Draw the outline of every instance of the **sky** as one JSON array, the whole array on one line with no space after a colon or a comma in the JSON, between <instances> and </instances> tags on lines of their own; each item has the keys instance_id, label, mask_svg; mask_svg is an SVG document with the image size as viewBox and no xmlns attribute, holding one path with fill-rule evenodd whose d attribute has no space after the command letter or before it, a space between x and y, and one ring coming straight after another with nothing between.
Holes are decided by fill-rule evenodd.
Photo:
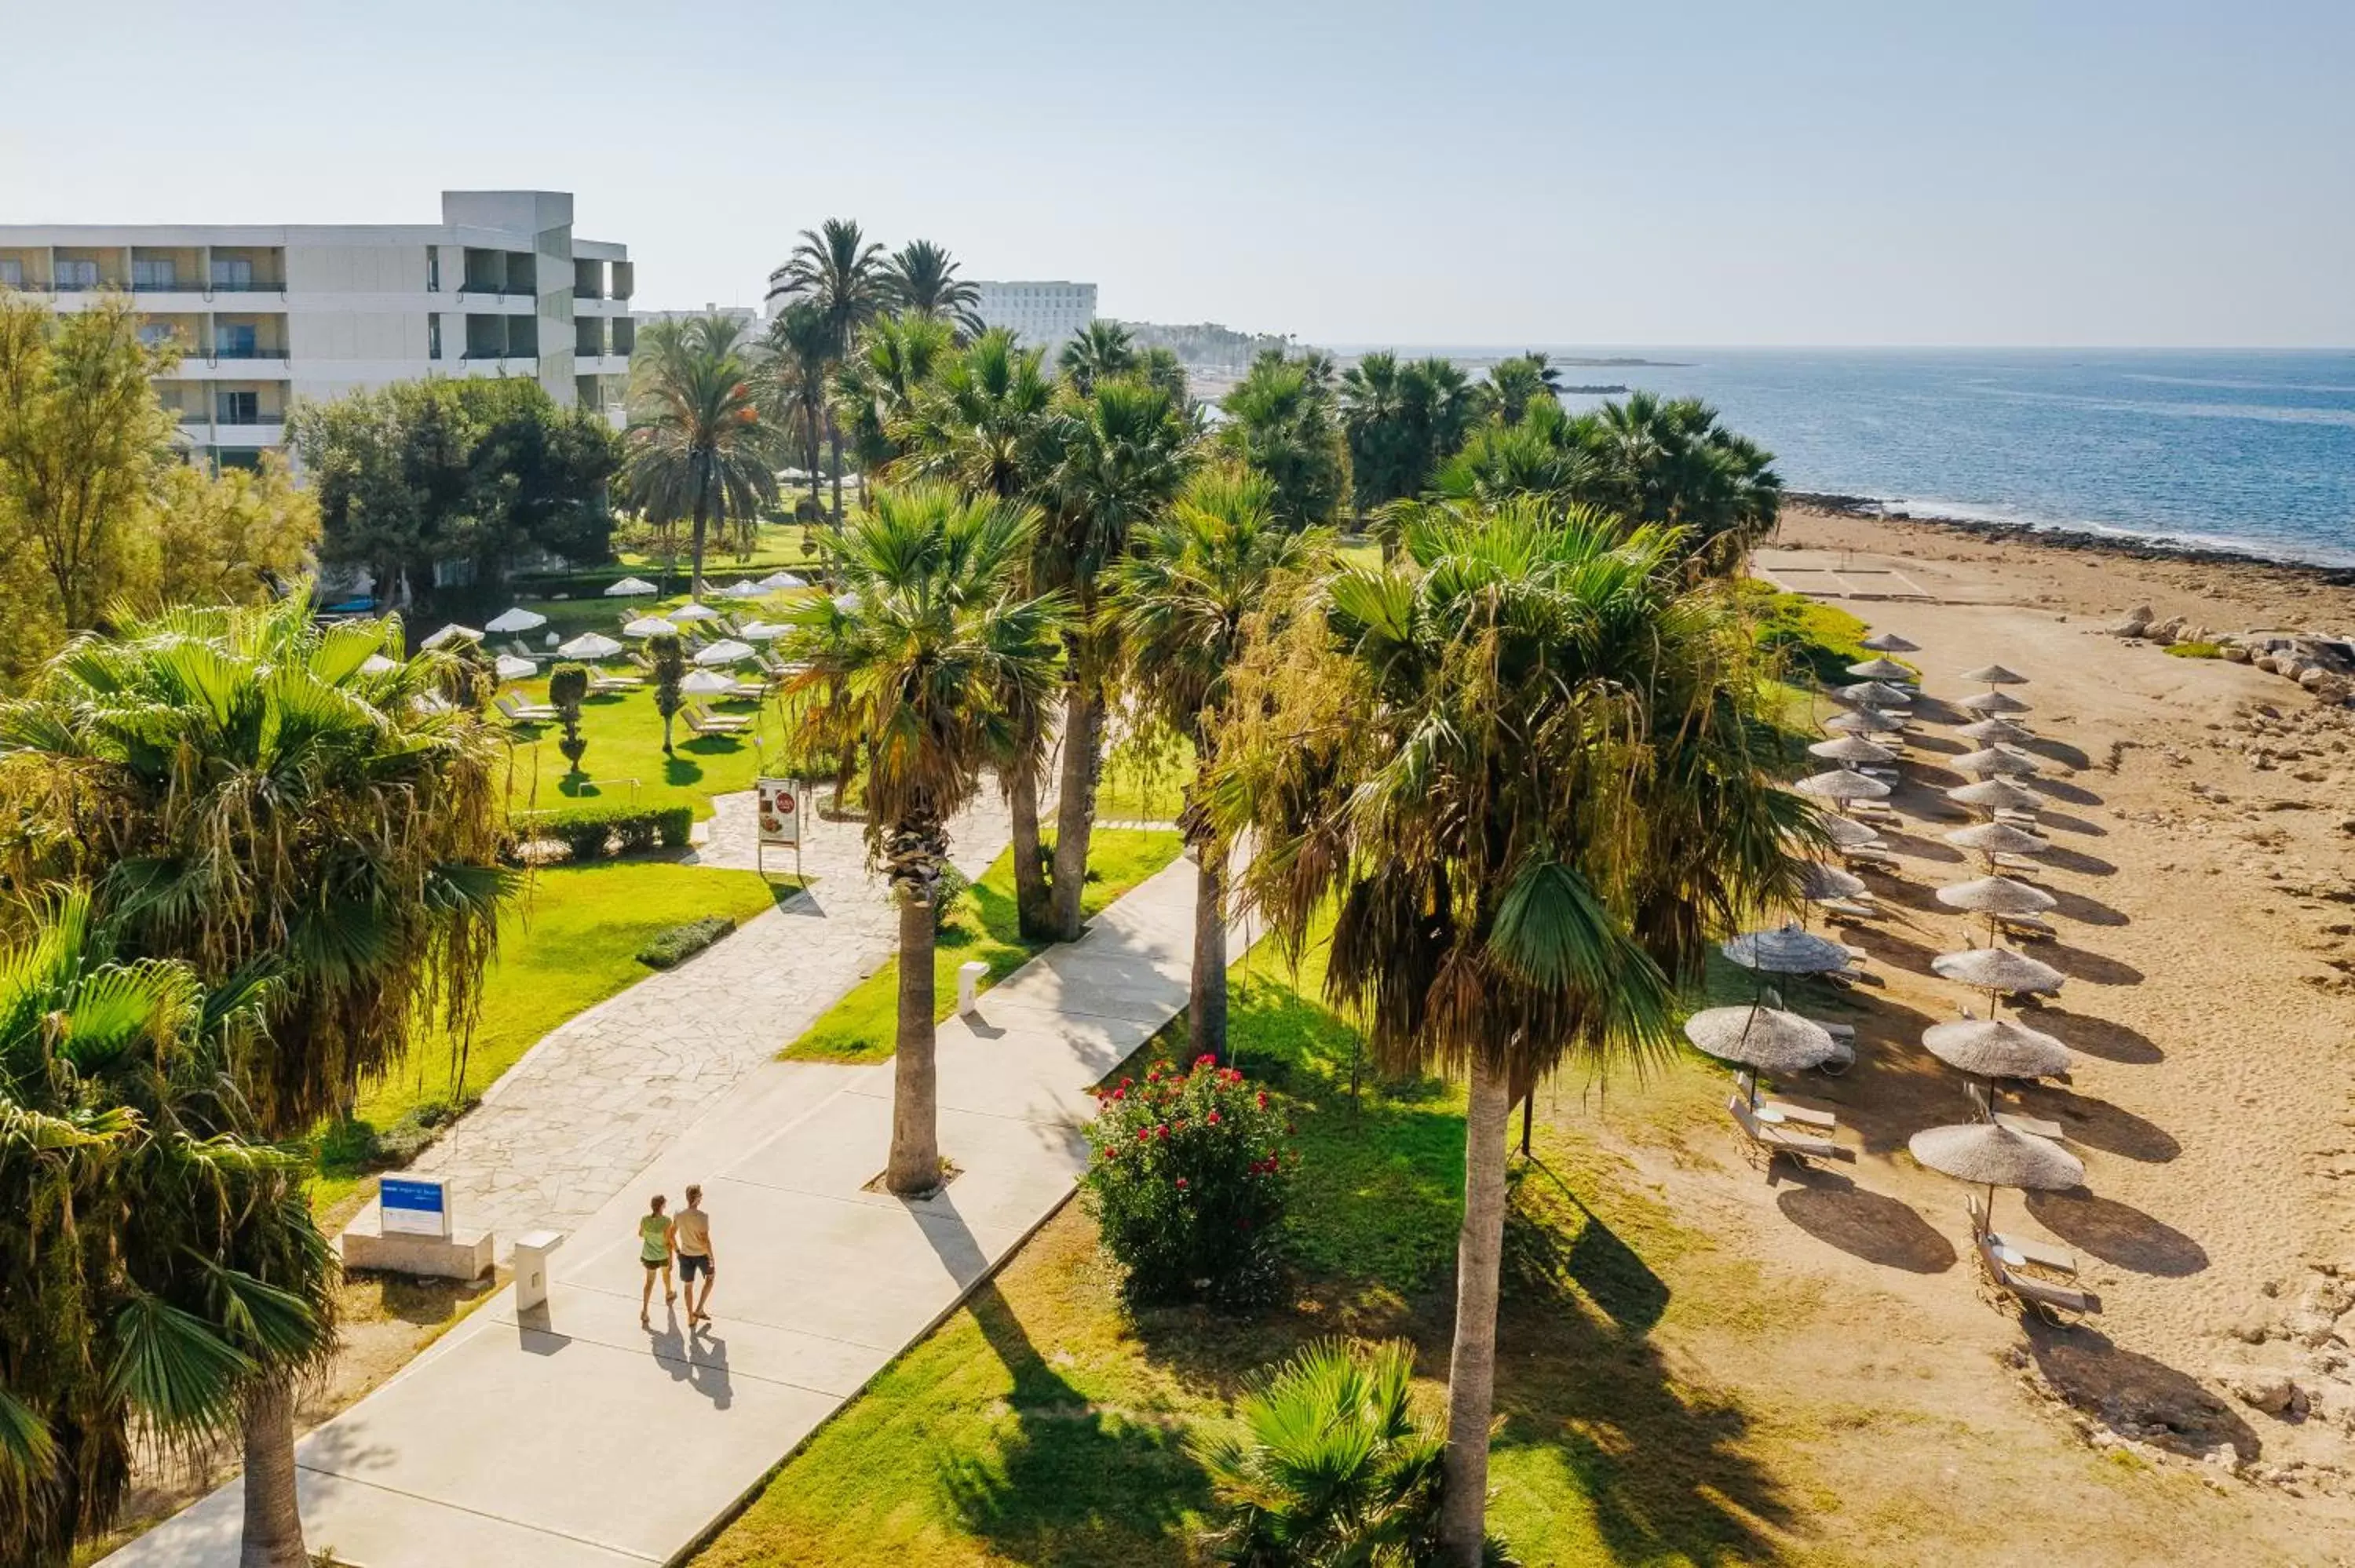
<instances>
[{"instance_id":1,"label":"sky","mask_svg":"<svg viewBox=\"0 0 2355 1568\"><path fill-rule=\"evenodd\" d=\"M260 9L119 0L93 8L5 0L0 75L0 222L434 222L443 187L571 190L579 234L628 244L647 308L754 302L803 228L846 216L891 245L920 236L949 246L969 277L1092 280L1103 314L1161 322L1209 321L1330 344L1884 344L2345 346L2355 344L2355 7L2339 0L1781 3L1325 3L775 5L283 0Z\"/></svg>"}]
</instances>

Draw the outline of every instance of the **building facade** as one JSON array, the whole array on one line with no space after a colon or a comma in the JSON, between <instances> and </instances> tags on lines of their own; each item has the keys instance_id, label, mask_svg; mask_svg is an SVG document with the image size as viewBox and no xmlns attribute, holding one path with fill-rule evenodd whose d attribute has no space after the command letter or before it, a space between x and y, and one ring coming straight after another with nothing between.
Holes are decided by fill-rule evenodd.
<instances>
[{"instance_id":1,"label":"building facade","mask_svg":"<svg viewBox=\"0 0 2355 1568\"><path fill-rule=\"evenodd\" d=\"M179 345L180 363L156 384L166 407L176 410L192 455L216 464L249 463L283 442L286 412L295 397L320 398L428 376L528 376L562 405L595 408L620 423L634 337L634 275L624 245L574 237L570 194L530 191L445 191L441 224L429 226L0 226L0 286L45 297L58 311L83 310L112 290L131 294L141 313L143 335Z\"/></svg>"},{"instance_id":2,"label":"building facade","mask_svg":"<svg viewBox=\"0 0 2355 1568\"><path fill-rule=\"evenodd\" d=\"M976 281L976 313L986 327L1008 329L1027 346L1044 348L1050 361L1064 343L1080 334L1096 317L1097 285L1057 280L1053 281Z\"/></svg>"}]
</instances>

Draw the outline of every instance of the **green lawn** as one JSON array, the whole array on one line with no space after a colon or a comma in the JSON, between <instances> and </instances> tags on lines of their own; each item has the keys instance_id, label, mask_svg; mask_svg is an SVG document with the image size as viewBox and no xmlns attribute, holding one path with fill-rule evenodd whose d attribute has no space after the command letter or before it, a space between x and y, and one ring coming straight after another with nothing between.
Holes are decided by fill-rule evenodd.
<instances>
[{"instance_id":1,"label":"green lawn","mask_svg":"<svg viewBox=\"0 0 2355 1568\"><path fill-rule=\"evenodd\" d=\"M755 715L755 729L741 736L696 736L681 716L674 724L674 751L666 757L662 750L662 721L649 689L623 694L590 697L582 703L582 730L589 745L581 761L582 777L575 779L558 747L561 727L553 722L509 726L494 713L513 740L509 804L518 813L585 804L690 805L698 820L710 816L712 795L750 789L763 763L782 761L782 722L774 703L725 702L712 705L712 712ZM545 677L507 686L532 702L545 701Z\"/></svg>"},{"instance_id":2,"label":"green lawn","mask_svg":"<svg viewBox=\"0 0 2355 1568\"><path fill-rule=\"evenodd\" d=\"M1025 941L1018 929L1011 850L1002 853L961 902L941 932L935 950L936 1019L947 1019L955 1006L957 969L976 959L989 964L985 988L1018 969L1048 944ZM783 1059L858 1063L888 1061L895 1047L898 961L895 955L844 996L780 1054ZM1179 835L1167 831L1098 829L1090 836L1090 878L1082 892L1082 908L1090 916L1171 863L1183 847Z\"/></svg>"},{"instance_id":3,"label":"green lawn","mask_svg":"<svg viewBox=\"0 0 2355 1568\"><path fill-rule=\"evenodd\" d=\"M652 973L634 957L648 938L667 927L713 914L746 920L792 891L792 884L766 884L754 873L687 866L660 860L624 860L591 865L548 867L534 874L527 902L503 918L499 956L487 978L480 1018L467 1057L464 1089L478 1095L540 1038L562 1022ZM381 1132L421 1106L450 1100L456 1066L447 1036L439 1032L418 1043L397 1073L362 1096L357 1119ZM330 1139L314 1196L314 1206L329 1209L357 1189L367 1175L335 1158L336 1141Z\"/></svg>"}]
</instances>

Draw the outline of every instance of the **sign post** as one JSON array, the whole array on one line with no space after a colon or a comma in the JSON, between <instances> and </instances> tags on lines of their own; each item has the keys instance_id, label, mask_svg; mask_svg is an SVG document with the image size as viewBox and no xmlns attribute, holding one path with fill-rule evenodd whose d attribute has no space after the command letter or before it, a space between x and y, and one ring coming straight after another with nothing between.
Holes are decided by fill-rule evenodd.
<instances>
[{"instance_id":1,"label":"sign post","mask_svg":"<svg viewBox=\"0 0 2355 1568\"><path fill-rule=\"evenodd\" d=\"M805 791L802 781L795 779L756 779L756 866L765 874L763 853L767 846L792 847L794 851L796 881L801 877L802 821Z\"/></svg>"}]
</instances>

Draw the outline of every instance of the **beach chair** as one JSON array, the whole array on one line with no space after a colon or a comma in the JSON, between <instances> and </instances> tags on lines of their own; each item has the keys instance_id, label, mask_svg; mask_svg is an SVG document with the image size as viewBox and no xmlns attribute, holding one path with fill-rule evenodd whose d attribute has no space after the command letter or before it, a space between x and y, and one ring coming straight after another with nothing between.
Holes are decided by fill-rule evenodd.
<instances>
[{"instance_id":1,"label":"beach chair","mask_svg":"<svg viewBox=\"0 0 2355 1568\"><path fill-rule=\"evenodd\" d=\"M1975 1244L1992 1249L1992 1258L2009 1269L2037 1267L2073 1277L2078 1273L2077 1260L2068 1249L2024 1237L1994 1233L1990 1227L1989 1216L1980 1195L1975 1192L1966 1196L1966 1209L1970 1218Z\"/></svg>"},{"instance_id":2,"label":"beach chair","mask_svg":"<svg viewBox=\"0 0 2355 1568\"><path fill-rule=\"evenodd\" d=\"M1762 1112L1771 1110L1784 1125L1796 1125L1828 1133L1838 1130L1837 1109L1825 1102L1801 1097L1759 1086L1754 1071L1745 1068L1735 1075L1736 1088L1745 1100L1754 1103Z\"/></svg>"},{"instance_id":3,"label":"beach chair","mask_svg":"<svg viewBox=\"0 0 2355 1568\"><path fill-rule=\"evenodd\" d=\"M1854 1160L1855 1152L1828 1139L1788 1131L1777 1123L1766 1121L1753 1113L1742 1096L1736 1094L1729 1097L1728 1108L1742 1139L1745 1159L1760 1170L1770 1170L1774 1158L1786 1158L1804 1167L1814 1161Z\"/></svg>"},{"instance_id":4,"label":"beach chair","mask_svg":"<svg viewBox=\"0 0 2355 1568\"><path fill-rule=\"evenodd\" d=\"M545 662L550 655L544 652L535 652L517 639L510 639L503 648L494 650L495 652L502 652L531 662L536 665Z\"/></svg>"},{"instance_id":5,"label":"beach chair","mask_svg":"<svg viewBox=\"0 0 2355 1568\"><path fill-rule=\"evenodd\" d=\"M600 673L591 676L589 688L591 694L613 694L642 689L644 683L643 678L634 675L623 675Z\"/></svg>"},{"instance_id":6,"label":"beach chair","mask_svg":"<svg viewBox=\"0 0 2355 1568\"><path fill-rule=\"evenodd\" d=\"M634 650L626 654L627 662L637 671L645 675L650 676L655 673L655 667L652 660L641 652Z\"/></svg>"},{"instance_id":7,"label":"beach chair","mask_svg":"<svg viewBox=\"0 0 2355 1568\"><path fill-rule=\"evenodd\" d=\"M714 715L698 704L687 704L679 710L691 733L700 736L740 736L753 728L755 721L751 715Z\"/></svg>"},{"instance_id":8,"label":"beach chair","mask_svg":"<svg viewBox=\"0 0 2355 1568\"><path fill-rule=\"evenodd\" d=\"M1999 1299L2006 1298L2030 1309L2056 1327L2065 1327L2102 1310L2098 1296L2076 1287L2042 1279L2022 1270L2032 1261L2018 1250L2018 1243L1983 1232L1974 1245L1983 1280Z\"/></svg>"},{"instance_id":9,"label":"beach chair","mask_svg":"<svg viewBox=\"0 0 2355 1568\"><path fill-rule=\"evenodd\" d=\"M1993 917L1998 928L2008 935L2021 940L2051 940L2056 938L2056 929L2051 923L2034 916L2021 915L1999 915Z\"/></svg>"},{"instance_id":10,"label":"beach chair","mask_svg":"<svg viewBox=\"0 0 2355 1568\"><path fill-rule=\"evenodd\" d=\"M552 722L560 715L553 705L527 703L515 694L509 692L495 699L494 706L514 724L532 724Z\"/></svg>"},{"instance_id":11,"label":"beach chair","mask_svg":"<svg viewBox=\"0 0 2355 1568\"><path fill-rule=\"evenodd\" d=\"M1838 851L1844 861L1851 864L1859 864L1890 871L1898 870L1900 863L1899 857L1877 843L1866 845L1843 846Z\"/></svg>"}]
</instances>

